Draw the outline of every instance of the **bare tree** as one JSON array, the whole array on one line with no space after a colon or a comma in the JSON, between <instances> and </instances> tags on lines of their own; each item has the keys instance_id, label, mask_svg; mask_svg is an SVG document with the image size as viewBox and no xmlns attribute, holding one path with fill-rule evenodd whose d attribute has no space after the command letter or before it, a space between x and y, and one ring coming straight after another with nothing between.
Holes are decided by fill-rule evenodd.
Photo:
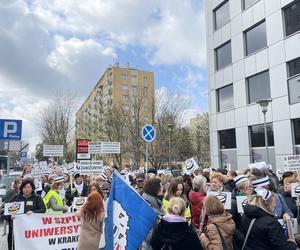
<instances>
[{"instance_id":1,"label":"bare tree","mask_svg":"<svg viewBox=\"0 0 300 250\"><path fill-rule=\"evenodd\" d=\"M64 145L64 156L66 161L70 161L74 159L74 152L68 150L67 137L70 131L74 126L74 117L75 99L75 95L66 94L61 92L57 92L52 98L49 104L41 113L41 117L40 132L42 140L42 144Z\"/></svg>"}]
</instances>

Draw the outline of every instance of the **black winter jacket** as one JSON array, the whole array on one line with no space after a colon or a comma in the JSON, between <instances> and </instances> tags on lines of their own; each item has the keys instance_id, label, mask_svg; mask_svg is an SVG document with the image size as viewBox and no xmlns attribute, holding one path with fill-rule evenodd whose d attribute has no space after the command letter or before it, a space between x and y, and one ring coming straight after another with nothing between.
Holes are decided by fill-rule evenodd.
<instances>
[{"instance_id":1,"label":"black winter jacket","mask_svg":"<svg viewBox=\"0 0 300 250\"><path fill-rule=\"evenodd\" d=\"M72 194L72 189L76 188L75 187L74 183L71 183L67 189L66 192L65 197L66 195L66 204L69 206L71 206L73 202L74 197L79 197L78 191L77 190L73 193ZM84 181L83 186L83 187L81 195L83 197L87 197L88 195L88 187L86 183Z\"/></svg>"},{"instance_id":2,"label":"black winter jacket","mask_svg":"<svg viewBox=\"0 0 300 250\"><path fill-rule=\"evenodd\" d=\"M243 232L245 236L249 226L252 219L256 218L250 233L244 250L296 250L296 243L286 240L283 229L279 222L271 215L266 212L260 208L256 206L250 205L245 205L244 210L245 215L243 218Z\"/></svg>"},{"instance_id":3,"label":"black winter jacket","mask_svg":"<svg viewBox=\"0 0 300 250\"><path fill-rule=\"evenodd\" d=\"M196 233L188 224L188 222L168 222L162 219L159 223L154 229L151 240L151 245L154 250L169 249L170 246L172 250L182 250L186 249L191 250L201 250L203 249Z\"/></svg>"},{"instance_id":4,"label":"black winter jacket","mask_svg":"<svg viewBox=\"0 0 300 250\"><path fill-rule=\"evenodd\" d=\"M39 195L37 195L34 193L32 193L32 195L26 198L20 193L19 193L12 197L13 198L9 201L12 202L24 202L24 213L26 213L29 211L31 211L35 213L44 213L46 212L46 208L42 199Z\"/></svg>"},{"instance_id":5,"label":"black winter jacket","mask_svg":"<svg viewBox=\"0 0 300 250\"><path fill-rule=\"evenodd\" d=\"M290 193L286 192L285 191L282 195L282 196L284 199L287 205L293 214L293 217L296 218L297 218L297 213L296 198L292 197Z\"/></svg>"}]
</instances>

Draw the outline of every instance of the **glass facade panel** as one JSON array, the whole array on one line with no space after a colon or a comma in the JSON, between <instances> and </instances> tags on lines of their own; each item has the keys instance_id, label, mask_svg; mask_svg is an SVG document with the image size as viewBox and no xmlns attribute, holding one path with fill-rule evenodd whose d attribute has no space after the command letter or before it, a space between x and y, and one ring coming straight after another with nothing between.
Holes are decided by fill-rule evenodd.
<instances>
[{"instance_id":1,"label":"glass facade panel","mask_svg":"<svg viewBox=\"0 0 300 250\"><path fill-rule=\"evenodd\" d=\"M285 7L284 12L285 30L286 36L288 36L300 30L300 0L299 0L297 1L296 1L292 4L286 8Z\"/></svg>"},{"instance_id":2,"label":"glass facade panel","mask_svg":"<svg viewBox=\"0 0 300 250\"><path fill-rule=\"evenodd\" d=\"M230 21L229 3L229 1L226 1L220 6L216 9L214 11L215 24L215 28L216 30L223 26Z\"/></svg>"},{"instance_id":3,"label":"glass facade panel","mask_svg":"<svg viewBox=\"0 0 300 250\"><path fill-rule=\"evenodd\" d=\"M249 103L253 103L258 101L262 99L269 99L271 96L270 91L270 87L269 72L267 71L261 73L248 78L247 80L248 88L248 99Z\"/></svg>"},{"instance_id":4,"label":"glass facade panel","mask_svg":"<svg viewBox=\"0 0 300 250\"><path fill-rule=\"evenodd\" d=\"M261 0L243 0L243 8L244 10L255 4L257 2Z\"/></svg>"},{"instance_id":5,"label":"glass facade panel","mask_svg":"<svg viewBox=\"0 0 300 250\"><path fill-rule=\"evenodd\" d=\"M221 112L225 110L226 110L230 109L234 107L233 90L233 86L232 84L225 87L221 88L217 90L218 96L218 111Z\"/></svg>"},{"instance_id":6,"label":"glass facade panel","mask_svg":"<svg viewBox=\"0 0 300 250\"><path fill-rule=\"evenodd\" d=\"M292 77L296 75L300 74L300 57L298 58L297 58L289 62L288 63L288 77Z\"/></svg>"},{"instance_id":7,"label":"glass facade panel","mask_svg":"<svg viewBox=\"0 0 300 250\"><path fill-rule=\"evenodd\" d=\"M216 56L216 69L218 70L230 64L231 64L232 60L231 51L231 42L229 42L224 45L220 47L215 50Z\"/></svg>"},{"instance_id":8,"label":"glass facade panel","mask_svg":"<svg viewBox=\"0 0 300 250\"><path fill-rule=\"evenodd\" d=\"M220 149L229 149L236 148L236 138L235 129L227 129L229 130L225 130L219 131L219 137L220 145Z\"/></svg>"},{"instance_id":9,"label":"glass facade panel","mask_svg":"<svg viewBox=\"0 0 300 250\"><path fill-rule=\"evenodd\" d=\"M267 46L266 27L266 26L265 22L262 23L245 32L246 50L246 55L249 55Z\"/></svg>"},{"instance_id":10,"label":"glass facade panel","mask_svg":"<svg viewBox=\"0 0 300 250\"><path fill-rule=\"evenodd\" d=\"M265 139L264 134L265 136L264 129L264 125L262 124L258 124L260 125L256 125L250 126L251 145L251 147L265 147ZM268 123L267 126L267 130L268 146L274 146L274 142L273 127L272 123Z\"/></svg>"}]
</instances>

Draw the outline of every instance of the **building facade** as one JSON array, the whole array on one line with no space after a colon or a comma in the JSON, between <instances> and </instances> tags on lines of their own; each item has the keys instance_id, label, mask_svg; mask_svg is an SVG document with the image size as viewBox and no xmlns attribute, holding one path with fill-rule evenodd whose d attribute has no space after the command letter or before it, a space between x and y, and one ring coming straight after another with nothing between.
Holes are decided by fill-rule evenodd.
<instances>
[{"instance_id":1,"label":"building facade","mask_svg":"<svg viewBox=\"0 0 300 250\"><path fill-rule=\"evenodd\" d=\"M264 135L264 116L257 101L264 99L271 99L266 115L267 133L270 159L273 169L281 169L284 161L284 156L296 154L300 154L300 0L205 0L207 50L209 82L209 117L212 167L223 167L229 162L234 169L247 167L249 163L266 160L266 151Z\"/></svg>"},{"instance_id":2,"label":"building facade","mask_svg":"<svg viewBox=\"0 0 300 250\"><path fill-rule=\"evenodd\" d=\"M117 113L120 117L115 119L122 123L122 128L119 134L119 139L121 143L121 151L122 149L122 143L126 143L131 140L129 130L130 123L138 118L140 123L151 123L153 114L152 112L154 105L154 76L152 72L144 71L129 67L129 65L125 67L121 67L117 64L106 70L76 114L76 139L109 140L109 136L107 133L107 120ZM136 111L138 105L138 113ZM112 113L114 109L116 112Z\"/></svg>"}]
</instances>

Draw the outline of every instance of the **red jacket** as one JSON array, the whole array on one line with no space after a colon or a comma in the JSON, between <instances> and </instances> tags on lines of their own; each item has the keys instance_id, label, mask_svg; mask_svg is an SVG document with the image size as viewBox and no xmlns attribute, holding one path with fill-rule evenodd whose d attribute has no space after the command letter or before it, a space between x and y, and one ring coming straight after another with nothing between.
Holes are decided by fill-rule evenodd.
<instances>
[{"instance_id":1,"label":"red jacket","mask_svg":"<svg viewBox=\"0 0 300 250\"><path fill-rule=\"evenodd\" d=\"M203 202L206 195L205 193L201 192L197 192L191 191L189 194L189 198L191 209L192 219L192 223L198 230L199 228L201 212L203 207ZM203 228L204 228L207 223L207 216L205 217Z\"/></svg>"}]
</instances>

